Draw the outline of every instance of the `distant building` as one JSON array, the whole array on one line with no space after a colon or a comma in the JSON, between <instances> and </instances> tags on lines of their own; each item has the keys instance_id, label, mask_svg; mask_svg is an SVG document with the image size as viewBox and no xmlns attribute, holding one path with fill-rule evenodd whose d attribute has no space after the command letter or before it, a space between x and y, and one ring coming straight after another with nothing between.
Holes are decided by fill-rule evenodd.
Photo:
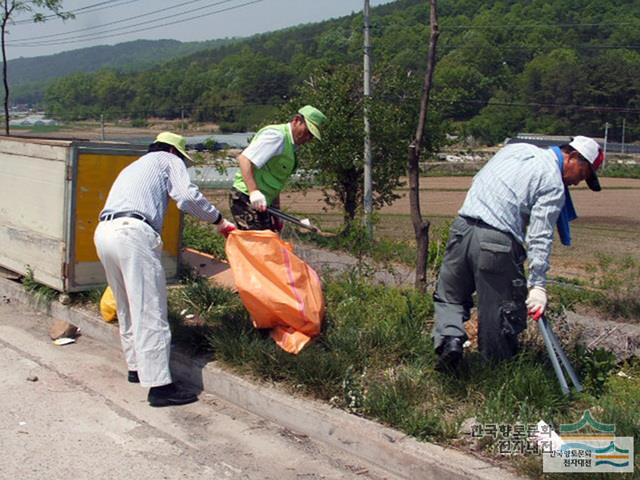
<instances>
[{"instance_id":1,"label":"distant building","mask_svg":"<svg viewBox=\"0 0 640 480\"><path fill-rule=\"evenodd\" d=\"M513 143L527 143L542 147L549 147L549 146L566 144L571 141L572 136L549 135L529 133L519 133L513 138L507 138L504 143L506 144ZM594 138L602 148L606 148L607 153L640 153L640 146L633 144L623 144L621 143L608 141L605 146L604 138Z\"/></svg>"},{"instance_id":2,"label":"distant building","mask_svg":"<svg viewBox=\"0 0 640 480\"><path fill-rule=\"evenodd\" d=\"M15 118L9 122L10 126L27 126L25 127L44 125L48 126L53 125L58 125L57 120L45 118L44 115L30 115L25 117L19 118Z\"/></svg>"}]
</instances>

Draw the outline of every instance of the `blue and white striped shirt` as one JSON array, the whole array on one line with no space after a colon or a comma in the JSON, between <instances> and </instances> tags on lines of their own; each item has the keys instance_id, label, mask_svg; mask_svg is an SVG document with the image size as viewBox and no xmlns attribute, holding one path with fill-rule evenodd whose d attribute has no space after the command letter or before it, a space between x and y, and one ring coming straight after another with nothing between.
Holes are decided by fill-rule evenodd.
<instances>
[{"instance_id":1,"label":"blue and white striped shirt","mask_svg":"<svg viewBox=\"0 0 640 480\"><path fill-rule=\"evenodd\" d=\"M529 285L545 286L555 226L565 201L564 186L555 154L551 150L543 149L527 144L512 144L503 148L476 174L459 214L463 216L479 219L499 230L511 234L522 244L526 246L529 266Z\"/></svg>"},{"instance_id":2,"label":"blue and white striped shirt","mask_svg":"<svg viewBox=\"0 0 640 480\"><path fill-rule=\"evenodd\" d=\"M143 215L157 232L161 232L169 197L176 201L178 208L199 218L212 223L219 220L221 213L202 194L196 185L191 183L187 169L182 159L171 153L161 151L147 153L121 171L111 188L106 202L101 214L124 212L135 212Z\"/></svg>"}]
</instances>

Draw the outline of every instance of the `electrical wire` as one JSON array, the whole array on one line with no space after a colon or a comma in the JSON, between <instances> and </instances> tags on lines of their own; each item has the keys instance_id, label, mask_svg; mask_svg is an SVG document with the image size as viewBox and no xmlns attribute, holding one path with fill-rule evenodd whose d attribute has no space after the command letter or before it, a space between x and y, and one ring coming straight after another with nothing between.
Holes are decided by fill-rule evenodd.
<instances>
[{"instance_id":1,"label":"electrical wire","mask_svg":"<svg viewBox=\"0 0 640 480\"><path fill-rule=\"evenodd\" d=\"M433 98L433 103L446 104L470 104L514 108L528 107L558 109L573 109L583 111L595 111L621 113L640 113L640 108L634 108L618 106L578 105L580 104L552 104L532 102L504 102L473 100L450 100L439 98Z\"/></svg>"},{"instance_id":2,"label":"electrical wire","mask_svg":"<svg viewBox=\"0 0 640 480\"><path fill-rule=\"evenodd\" d=\"M7 45L17 48L27 47L48 46L72 44L82 42L89 40L95 40L116 37L129 34L138 33L163 27L182 23L193 20L200 19L217 14L233 10L264 1L265 0L255 0L211 12L190 17L180 20L151 26L146 28L122 32L114 34L97 36L91 35L78 36L73 38L80 38L76 40L69 39L64 41L35 43L7 43ZM187 13L187 12L160 18L152 21L142 22L139 24L112 30L113 31L118 31L135 26L156 22L168 18L173 18ZM224 0L215 4L216 5L233 0ZM101 33L108 33L106 31Z\"/></svg>"},{"instance_id":3,"label":"electrical wire","mask_svg":"<svg viewBox=\"0 0 640 480\"><path fill-rule=\"evenodd\" d=\"M254 0L245 3L204 14L197 15L173 22L169 22L141 29L122 32L116 34L97 36L90 35L81 36L81 39L55 42L29 43L16 44L8 43L6 44L15 48L73 44L75 43L84 42L88 40L95 40L109 38L151 30L161 27L169 26L182 23L193 20L200 19L217 14L233 10L264 1L265 0ZM153 21L143 22L139 25L150 23L164 19L160 18ZM174 18L185 13L164 17L165 18ZM136 25L112 30L117 31L135 26ZM217 4L228 2L232 0L225 0Z\"/></svg>"},{"instance_id":4,"label":"electrical wire","mask_svg":"<svg viewBox=\"0 0 640 480\"><path fill-rule=\"evenodd\" d=\"M66 32L32 37L22 38L10 39L9 46L13 42L25 42L30 43L35 40L47 38L63 37L74 33L86 31L92 31L94 35L99 35L107 32L95 31L105 27L131 21L139 18L143 18L157 13L161 13L190 4L202 2L206 0L191 0L165 8L126 18L106 23L97 27L90 27L68 31ZM203 8L207 8L218 5L223 3L227 3L234 0L225 0L213 4L208 7L200 7ZM167 18L171 18L173 16L168 16L154 20L157 21ZM122 27L124 29L133 27L137 25L131 25ZM184 13L189 13L199 10L195 9ZM72 38L80 38L78 37L71 37L68 39L59 39L62 40L68 40ZM183 13L179 13L176 15L181 15Z\"/></svg>"},{"instance_id":5,"label":"electrical wire","mask_svg":"<svg viewBox=\"0 0 640 480\"><path fill-rule=\"evenodd\" d=\"M559 23L555 24L551 23L537 24L529 24L489 25L440 25L440 32L448 30L471 30L494 29L546 29L558 27L565 28L593 27L612 26L638 26L638 23L630 22L602 22L598 23Z\"/></svg>"},{"instance_id":6,"label":"electrical wire","mask_svg":"<svg viewBox=\"0 0 640 480\"><path fill-rule=\"evenodd\" d=\"M112 8L124 5L133 3L140 0L112 0L110 1L105 1L95 4L69 11L68 13L72 13L75 17L76 16L87 13L91 13L103 10L108 8ZM14 25L28 24L33 23L33 19L25 19L13 22ZM60 18L57 14L52 14L42 17L46 21L52 19ZM102 8L93 8L101 6ZM108 6L102 6L106 4Z\"/></svg>"},{"instance_id":7,"label":"electrical wire","mask_svg":"<svg viewBox=\"0 0 640 480\"><path fill-rule=\"evenodd\" d=\"M512 108L533 107L540 108L563 109L571 108L583 111L595 111L625 113L640 113L640 108L635 108L615 106L582 105L574 104L550 104L531 102L506 102L463 100L458 100L438 98L433 98L432 102L436 104L468 104ZM268 106L277 107L286 104L286 99L279 102L249 102L233 104L228 104L216 106L217 109L221 109L240 108L252 106ZM171 105L165 110L172 110L177 111L201 105L197 102L185 102L178 105ZM143 113L149 111L121 110L118 109L109 111L115 113L128 114ZM631 130L635 128L632 125L627 125L626 130ZM58 97L48 97L48 100L56 100Z\"/></svg>"}]
</instances>

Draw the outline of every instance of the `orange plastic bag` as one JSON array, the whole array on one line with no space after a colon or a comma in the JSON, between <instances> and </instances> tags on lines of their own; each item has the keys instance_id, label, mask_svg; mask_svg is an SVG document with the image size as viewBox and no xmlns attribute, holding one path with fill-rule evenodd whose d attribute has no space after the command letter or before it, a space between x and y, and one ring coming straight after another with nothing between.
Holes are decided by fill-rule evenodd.
<instances>
[{"instance_id":1,"label":"orange plastic bag","mask_svg":"<svg viewBox=\"0 0 640 480\"><path fill-rule=\"evenodd\" d=\"M115 298L111 289L109 286L107 286L101 298L100 305L100 311L102 316L105 321L110 322L117 320L117 311Z\"/></svg>"},{"instance_id":2,"label":"orange plastic bag","mask_svg":"<svg viewBox=\"0 0 640 480\"><path fill-rule=\"evenodd\" d=\"M242 301L249 312L255 328L271 328L271 336L278 345L289 353L297 354L314 337L320 333L325 307L320 278L315 271L293 253L291 245L281 240L278 234L268 230L260 231L248 231L234 230L228 237L225 248L228 260L234 276L234 280Z\"/></svg>"}]
</instances>

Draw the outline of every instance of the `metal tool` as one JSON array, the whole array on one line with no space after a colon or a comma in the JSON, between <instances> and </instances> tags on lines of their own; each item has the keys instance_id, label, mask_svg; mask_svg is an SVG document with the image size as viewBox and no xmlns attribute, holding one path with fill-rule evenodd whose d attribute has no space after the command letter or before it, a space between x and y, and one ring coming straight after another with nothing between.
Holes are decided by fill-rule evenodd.
<instances>
[{"instance_id":1,"label":"metal tool","mask_svg":"<svg viewBox=\"0 0 640 480\"><path fill-rule=\"evenodd\" d=\"M267 207L267 212L281 219L292 223L300 227L313 231L317 233L321 233L320 229L316 226L309 223L309 224L302 222L301 220L274 207Z\"/></svg>"},{"instance_id":2,"label":"metal tool","mask_svg":"<svg viewBox=\"0 0 640 480\"><path fill-rule=\"evenodd\" d=\"M550 359L556 375L564 395L568 395L570 390L563 372L562 367L566 370L577 392L581 392L583 388L578 377L569 360L562 348L558 338L548 324L544 316L541 316L538 320L538 324Z\"/></svg>"}]
</instances>

